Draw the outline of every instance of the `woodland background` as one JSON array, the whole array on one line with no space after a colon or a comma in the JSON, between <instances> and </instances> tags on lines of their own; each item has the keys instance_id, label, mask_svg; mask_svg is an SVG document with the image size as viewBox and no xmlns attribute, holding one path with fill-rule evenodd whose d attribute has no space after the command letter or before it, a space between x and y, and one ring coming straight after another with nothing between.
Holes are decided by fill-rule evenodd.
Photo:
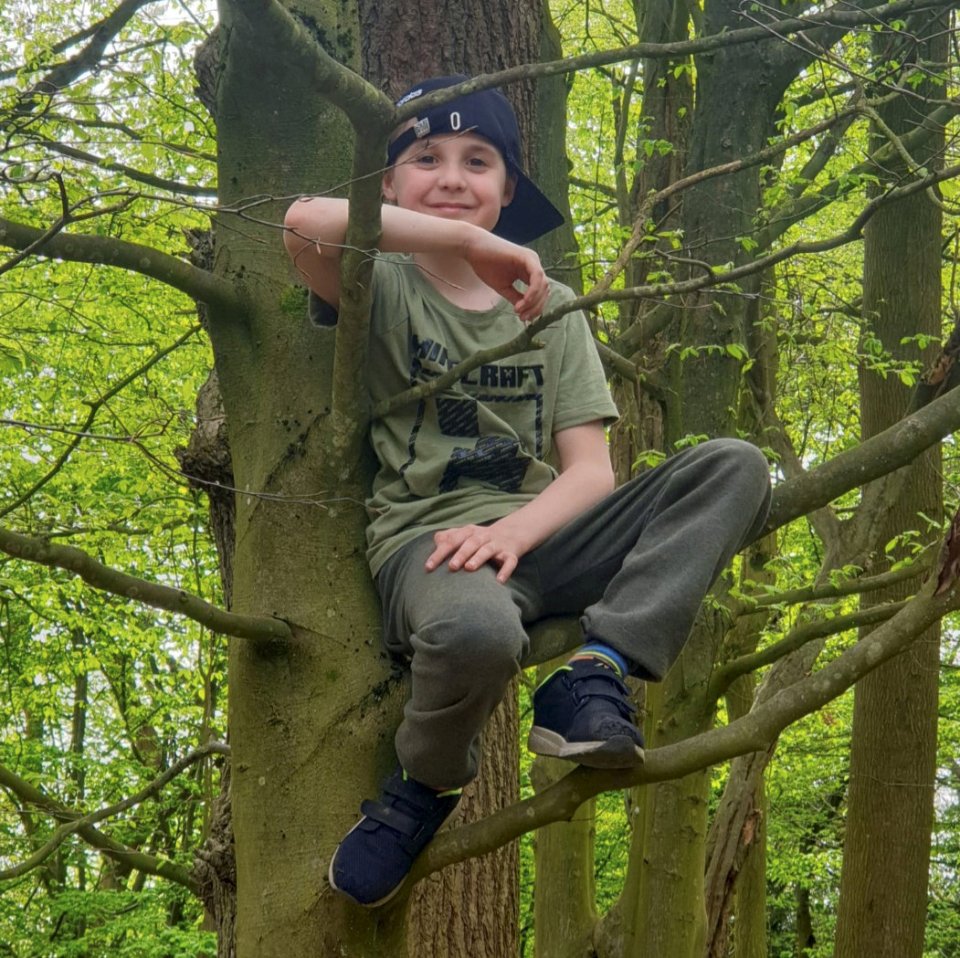
<instances>
[{"instance_id":1,"label":"woodland background","mask_svg":"<svg viewBox=\"0 0 960 958\"><path fill-rule=\"evenodd\" d=\"M960 956L960 648L956 619L960 534L949 530L960 496L954 363L960 344L956 4L947 2L584 2L346 2L1 0L0 88L0 956L332 955L581 958ZM364 272L377 239L377 178L396 94L423 73L505 74L527 136L529 166L571 221L539 249L554 274L588 296L585 302L624 417L610 441L620 479L710 435L743 435L768 452L777 493L767 536L737 562L710 599L682 660L662 685L638 690L652 749L641 773L590 773L531 762L522 747L533 670L497 719L480 785L465 804L472 824L439 838L418 867L416 893L384 914L361 912L331 897L323 879L331 850L386 767L403 680L377 652L377 611L362 559L362 496L371 472L363 441ZM350 189L356 213L344 266L352 283L336 330L314 316L281 251L281 209L301 192ZM546 627L557 654L576 638L557 622Z\"/></svg>"}]
</instances>

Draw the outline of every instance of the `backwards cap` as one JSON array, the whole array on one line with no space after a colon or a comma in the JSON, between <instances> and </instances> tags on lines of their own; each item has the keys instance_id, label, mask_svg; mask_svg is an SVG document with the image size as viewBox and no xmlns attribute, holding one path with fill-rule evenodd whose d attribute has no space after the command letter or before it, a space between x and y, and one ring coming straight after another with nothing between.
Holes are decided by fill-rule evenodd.
<instances>
[{"instance_id":1,"label":"backwards cap","mask_svg":"<svg viewBox=\"0 0 960 958\"><path fill-rule=\"evenodd\" d=\"M563 224L563 216L526 175L521 165L520 134L515 114L507 98L498 89L487 89L459 97L441 105L424 110L415 117L413 125L402 132L388 145L388 164L393 165L401 153L415 142L431 135L463 133L475 133L489 140L500 152L511 175L517 179L512 202L502 209L500 219L491 232L517 244L527 243ZM399 107L428 93L466 81L468 77L460 75L428 79L411 88L395 103Z\"/></svg>"}]
</instances>

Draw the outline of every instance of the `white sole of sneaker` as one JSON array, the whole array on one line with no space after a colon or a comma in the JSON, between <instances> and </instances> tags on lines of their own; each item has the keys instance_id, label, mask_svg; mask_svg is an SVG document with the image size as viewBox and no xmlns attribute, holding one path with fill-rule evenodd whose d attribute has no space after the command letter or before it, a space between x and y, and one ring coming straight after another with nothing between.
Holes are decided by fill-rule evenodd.
<instances>
[{"instance_id":1,"label":"white sole of sneaker","mask_svg":"<svg viewBox=\"0 0 960 958\"><path fill-rule=\"evenodd\" d=\"M534 726L528 735L528 749L536 754L568 760L589 767L611 769L626 769L635 768L643 764L645 751L628 736L623 735L604 740L577 742L568 742L558 733L542 727Z\"/></svg>"}]
</instances>

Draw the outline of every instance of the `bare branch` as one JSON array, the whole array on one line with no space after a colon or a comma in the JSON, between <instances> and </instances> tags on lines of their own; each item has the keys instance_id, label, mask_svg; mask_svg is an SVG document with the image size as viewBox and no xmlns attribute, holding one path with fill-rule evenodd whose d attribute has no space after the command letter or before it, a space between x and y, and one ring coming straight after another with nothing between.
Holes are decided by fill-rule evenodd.
<instances>
[{"instance_id":1,"label":"bare branch","mask_svg":"<svg viewBox=\"0 0 960 958\"><path fill-rule=\"evenodd\" d=\"M708 697L711 701L716 701L726 693L732 683L742 676L765 666L770 665L813 641L827 638L849 630L885 622L904 607L905 601L875 606L852 613L806 622L793 628L780 640L758 651L738 657L720 665L713 673L709 684Z\"/></svg>"},{"instance_id":2,"label":"bare branch","mask_svg":"<svg viewBox=\"0 0 960 958\"><path fill-rule=\"evenodd\" d=\"M820 582L814 585L795 589L747 596L731 609L731 615L751 614L761 608L780 607L840 598L852 595L861 595L886 588L892 585L928 574L932 558L927 558L888 572L873 576L850 578L839 581Z\"/></svg>"},{"instance_id":3,"label":"bare branch","mask_svg":"<svg viewBox=\"0 0 960 958\"><path fill-rule=\"evenodd\" d=\"M226 611L185 591L156 583L116 570L101 563L85 552L72 546L52 544L47 540L25 536L0 527L0 550L16 558L71 572L93 587L119 596L136 600L152 607L183 615L218 633L239 638L263 641L289 640L293 634L289 625L278 618L267 616L248 616Z\"/></svg>"},{"instance_id":4,"label":"bare branch","mask_svg":"<svg viewBox=\"0 0 960 958\"><path fill-rule=\"evenodd\" d=\"M47 841L28 858L14 866L0 871L0 881L18 877L41 865L69 836L136 806L161 791L163 787L193 764L214 754L229 755L229 746L221 743L213 742L192 751L176 762L136 794L107 807L85 815L56 806L50 806L40 809L58 819L69 819L56 829ZM11 772L0 765L0 784L4 784L16 794L21 794L23 784L17 781L17 788L12 783L18 778Z\"/></svg>"},{"instance_id":5,"label":"bare branch","mask_svg":"<svg viewBox=\"0 0 960 958\"><path fill-rule=\"evenodd\" d=\"M132 372L112 386L108 391L89 403L89 412L83 424L79 426L72 439L47 472L15 500L0 510L0 520L26 502L61 470L82 439L87 437L99 411L106 403L131 383L196 334L200 327L194 326L168 346L156 352Z\"/></svg>"},{"instance_id":6,"label":"bare branch","mask_svg":"<svg viewBox=\"0 0 960 958\"><path fill-rule=\"evenodd\" d=\"M427 94L398 111L397 118L401 122L425 108L440 104L467 93L524 80L573 72L599 66L642 58L653 59L676 59L708 52L725 47L776 39L825 27L838 27L847 30L863 24L885 23L919 11L951 8L955 0L900 0L865 9L855 9L839 2L819 13L808 17L791 17L760 26L728 31L692 40L657 43L637 43L610 50L605 50L545 63L522 65L495 73L478 76L466 83Z\"/></svg>"},{"instance_id":7,"label":"bare branch","mask_svg":"<svg viewBox=\"0 0 960 958\"><path fill-rule=\"evenodd\" d=\"M177 194L198 197L216 197L217 185L201 186L164 178L135 168L123 163L93 154L61 142L41 139L36 141L40 145L52 151L97 167L106 171L120 173L132 180L158 189L166 190Z\"/></svg>"},{"instance_id":8,"label":"bare branch","mask_svg":"<svg viewBox=\"0 0 960 958\"><path fill-rule=\"evenodd\" d=\"M161 877L183 886L196 895L199 887L188 869L173 862L135 850L109 837L90 824L81 824L75 832L90 845L106 856L140 872ZM49 797L42 791L4 767L0 765L0 786L8 789L24 804L62 820L72 821L77 814Z\"/></svg>"}]
</instances>

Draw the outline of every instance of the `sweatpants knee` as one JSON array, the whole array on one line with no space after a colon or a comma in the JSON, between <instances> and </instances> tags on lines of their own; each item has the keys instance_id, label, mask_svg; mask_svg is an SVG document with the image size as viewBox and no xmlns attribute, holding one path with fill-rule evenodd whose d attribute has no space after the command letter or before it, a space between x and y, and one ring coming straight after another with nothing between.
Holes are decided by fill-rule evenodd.
<instances>
[{"instance_id":1,"label":"sweatpants knee","mask_svg":"<svg viewBox=\"0 0 960 958\"><path fill-rule=\"evenodd\" d=\"M769 465L762 451L752 443L739 439L726 437L709 440L696 448L711 464L715 471L735 479L740 484L747 488L752 488L762 495L770 485Z\"/></svg>"},{"instance_id":2,"label":"sweatpants knee","mask_svg":"<svg viewBox=\"0 0 960 958\"><path fill-rule=\"evenodd\" d=\"M413 639L414 654L424 653L431 659L441 664L444 670L471 676L511 675L519 669L518 664L525 652L527 638L518 616L503 621L504 617L493 616L480 622L448 621L422 629Z\"/></svg>"}]
</instances>

